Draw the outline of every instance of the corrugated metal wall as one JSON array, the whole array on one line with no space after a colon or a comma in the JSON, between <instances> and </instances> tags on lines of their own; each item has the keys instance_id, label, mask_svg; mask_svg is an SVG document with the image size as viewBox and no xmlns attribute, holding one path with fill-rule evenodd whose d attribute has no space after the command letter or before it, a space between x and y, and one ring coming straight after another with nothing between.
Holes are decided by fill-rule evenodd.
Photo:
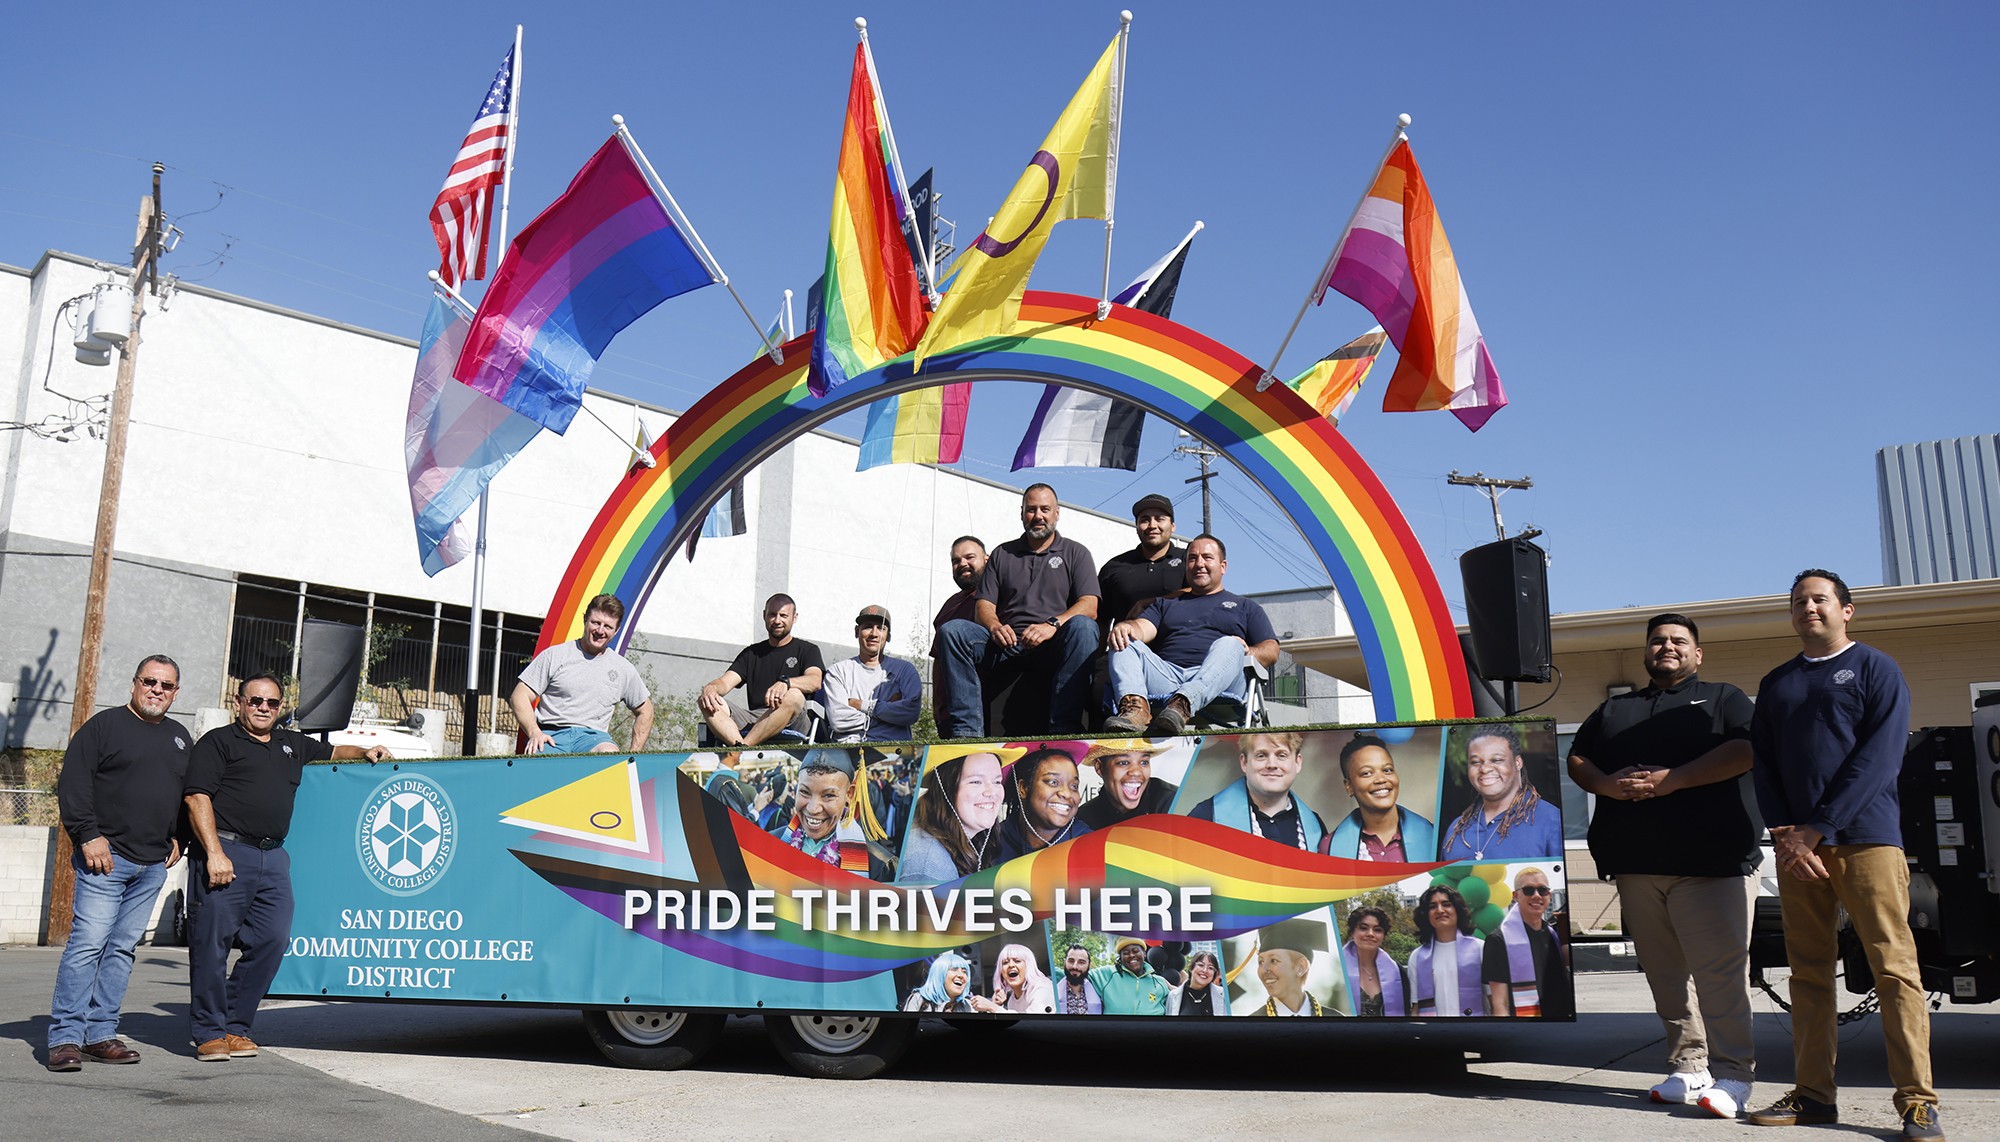
<instances>
[{"instance_id":1,"label":"corrugated metal wall","mask_svg":"<svg viewBox=\"0 0 2000 1142\"><path fill-rule=\"evenodd\" d=\"M1923 584L2000 577L2000 540L1996 540L1996 517L2000 517L2000 435L1988 434L1884 448L1877 452L1878 493L1883 551L1883 582L1889 585Z\"/></svg>"}]
</instances>

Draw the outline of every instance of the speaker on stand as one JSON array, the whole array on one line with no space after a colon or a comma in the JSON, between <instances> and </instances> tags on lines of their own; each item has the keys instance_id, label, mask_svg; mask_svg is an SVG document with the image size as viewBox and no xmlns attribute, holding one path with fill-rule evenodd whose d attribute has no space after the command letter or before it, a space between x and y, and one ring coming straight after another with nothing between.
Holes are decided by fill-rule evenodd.
<instances>
[{"instance_id":1,"label":"speaker on stand","mask_svg":"<svg viewBox=\"0 0 2000 1142\"><path fill-rule=\"evenodd\" d=\"M346 729L352 717L365 645L364 627L308 618L303 625L300 659L299 700L292 716L298 731L308 733L322 733Z\"/></svg>"},{"instance_id":2,"label":"speaker on stand","mask_svg":"<svg viewBox=\"0 0 2000 1142\"><path fill-rule=\"evenodd\" d=\"M1460 561L1473 671L1481 679L1506 683L1503 705L1507 715L1518 711L1516 682L1549 682L1553 669L1545 551L1523 536L1474 547L1461 555ZM1475 685L1475 705L1479 705L1479 687Z\"/></svg>"}]
</instances>

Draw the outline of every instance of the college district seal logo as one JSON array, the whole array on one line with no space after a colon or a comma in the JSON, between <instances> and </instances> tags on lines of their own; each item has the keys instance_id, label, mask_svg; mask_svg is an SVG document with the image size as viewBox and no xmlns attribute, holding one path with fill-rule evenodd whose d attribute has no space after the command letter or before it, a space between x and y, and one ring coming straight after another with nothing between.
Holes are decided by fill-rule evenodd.
<instances>
[{"instance_id":1,"label":"college district seal logo","mask_svg":"<svg viewBox=\"0 0 2000 1142\"><path fill-rule=\"evenodd\" d=\"M412 896L426 891L450 866L456 845L456 817L450 799L442 788L420 775L396 775L383 782L367 798L357 821L356 853L363 870L383 891L396 896Z\"/></svg>"}]
</instances>

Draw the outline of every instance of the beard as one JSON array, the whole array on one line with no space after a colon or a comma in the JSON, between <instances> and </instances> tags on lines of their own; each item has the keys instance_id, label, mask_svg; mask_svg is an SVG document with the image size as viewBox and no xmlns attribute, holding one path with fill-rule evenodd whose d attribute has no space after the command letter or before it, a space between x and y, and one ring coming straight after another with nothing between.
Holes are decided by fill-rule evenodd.
<instances>
[{"instance_id":1,"label":"beard","mask_svg":"<svg viewBox=\"0 0 2000 1142\"><path fill-rule=\"evenodd\" d=\"M1079 969L1065 967L1064 974L1066 979L1072 987L1081 985L1087 979L1087 969Z\"/></svg>"}]
</instances>

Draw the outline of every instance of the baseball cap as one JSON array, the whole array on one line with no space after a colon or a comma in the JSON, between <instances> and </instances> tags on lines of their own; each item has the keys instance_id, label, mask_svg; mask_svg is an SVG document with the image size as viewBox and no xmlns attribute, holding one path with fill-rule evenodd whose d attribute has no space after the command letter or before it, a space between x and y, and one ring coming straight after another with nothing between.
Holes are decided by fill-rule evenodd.
<instances>
[{"instance_id":1,"label":"baseball cap","mask_svg":"<svg viewBox=\"0 0 2000 1142\"><path fill-rule=\"evenodd\" d=\"M870 605L863 608L856 617L856 625L867 625L873 620L879 620L883 626L892 626L889 613L885 608L879 605Z\"/></svg>"},{"instance_id":2,"label":"baseball cap","mask_svg":"<svg viewBox=\"0 0 2000 1142\"><path fill-rule=\"evenodd\" d=\"M1170 519L1174 519L1174 507L1172 501L1162 495L1156 493L1144 496L1133 505L1133 517L1136 519L1148 514L1163 514Z\"/></svg>"}]
</instances>

